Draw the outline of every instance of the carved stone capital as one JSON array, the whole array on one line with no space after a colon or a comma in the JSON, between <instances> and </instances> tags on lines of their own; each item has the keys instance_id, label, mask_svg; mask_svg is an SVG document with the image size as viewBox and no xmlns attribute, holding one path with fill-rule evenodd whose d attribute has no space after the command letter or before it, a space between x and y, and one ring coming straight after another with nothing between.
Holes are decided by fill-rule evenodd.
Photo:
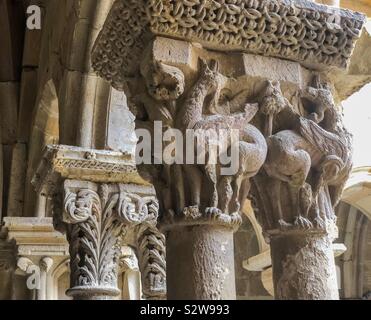
<instances>
[{"instance_id":1,"label":"carved stone capital","mask_svg":"<svg viewBox=\"0 0 371 320\"><path fill-rule=\"evenodd\" d=\"M161 215L162 227L168 231L167 257L173 267L168 273L168 293L170 297L215 299L235 296L235 287L226 285L233 272L227 272L224 280L205 267L211 265L220 265L227 270L233 270L233 257L225 254L222 242L233 246L233 230L242 222L238 213L246 197L250 197L264 231L272 241L272 248L285 247L290 258L300 256L297 268L313 250L322 250L324 267L318 264L318 273L325 275L335 268L328 249L334 236L335 217L334 210L351 168L351 140L341 121L341 116L332 98L331 85L322 79L322 75L334 68L346 68L355 43L365 22L365 15L345 10L319 5L307 0L265 0L207 1L155 0L147 2L116 0L93 49L92 56L93 68L98 74L127 95L129 107L136 117L137 128L146 129L152 138L151 145L168 129L179 132L186 146L181 146L180 155L196 147L184 138L192 130L237 133L237 138L219 147L224 156L238 146L236 171L225 173L225 162L213 159L211 148L220 137L205 136L205 144L199 147L205 152L207 161L203 163L175 159L171 162L159 161L159 153L164 153L171 143L167 141L150 154L149 158L156 161L140 170L156 188ZM335 298L333 280L329 287L318 281L320 292L316 297ZM295 265L289 262L276 268L285 276L276 276L277 282L284 281ZM291 286L298 297L310 297L306 289L301 292L295 284ZM179 257L192 260L192 266L186 268L178 263ZM277 264L283 259L275 248L271 253L277 256ZM176 283L178 271L182 273L180 286ZM156 132L157 122L162 122L163 128ZM286 290L279 298L288 296L290 289ZM303 280L309 281L311 275Z\"/></svg>"},{"instance_id":2,"label":"carved stone capital","mask_svg":"<svg viewBox=\"0 0 371 320\"><path fill-rule=\"evenodd\" d=\"M122 237L125 233L125 228L145 223L156 225L158 213L158 204L151 187L119 184L99 184L90 182L74 180L65 180L63 186L63 205L59 208L55 208L54 215L61 220L59 227L63 226L67 233L67 237L70 244L71 270L71 289L66 293L79 299L92 298L101 299L108 296L114 297L120 293L117 283L122 243Z\"/></svg>"},{"instance_id":3,"label":"carved stone capital","mask_svg":"<svg viewBox=\"0 0 371 320\"><path fill-rule=\"evenodd\" d=\"M166 256L165 237L154 225L148 224L143 224L137 227L137 241L138 255L141 273L143 296L149 300L161 300L166 299Z\"/></svg>"},{"instance_id":4,"label":"carved stone capital","mask_svg":"<svg viewBox=\"0 0 371 320\"><path fill-rule=\"evenodd\" d=\"M33 181L36 188L53 197L53 220L55 228L66 234L69 243L71 276L71 287L66 293L77 299L107 299L117 296L120 292L117 283L121 253L122 241L127 229L143 224L155 226L157 222L159 205L152 186L141 178L136 169L134 160L131 155L118 152L95 150L66 146L48 146Z\"/></svg>"}]
</instances>

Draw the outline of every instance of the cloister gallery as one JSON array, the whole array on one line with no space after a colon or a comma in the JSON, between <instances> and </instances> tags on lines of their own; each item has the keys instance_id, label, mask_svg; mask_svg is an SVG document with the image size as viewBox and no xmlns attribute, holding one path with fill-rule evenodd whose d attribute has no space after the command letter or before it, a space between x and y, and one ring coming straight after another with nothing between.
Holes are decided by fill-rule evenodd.
<instances>
[{"instance_id":1,"label":"cloister gallery","mask_svg":"<svg viewBox=\"0 0 371 320\"><path fill-rule=\"evenodd\" d=\"M310 300L371 299L371 156L369 140L371 127L371 71L370 0L0 0L0 299L52 300L143 299L193 300L300 299Z\"/></svg>"}]
</instances>

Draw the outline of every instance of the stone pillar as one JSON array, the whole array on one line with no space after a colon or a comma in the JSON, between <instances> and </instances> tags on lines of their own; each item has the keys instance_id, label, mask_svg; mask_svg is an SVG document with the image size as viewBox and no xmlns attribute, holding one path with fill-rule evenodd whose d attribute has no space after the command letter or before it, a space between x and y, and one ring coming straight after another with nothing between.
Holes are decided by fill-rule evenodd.
<instances>
[{"instance_id":1,"label":"stone pillar","mask_svg":"<svg viewBox=\"0 0 371 320\"><path fill-rule=\"evenodd\" d=\"M117 283L121 254L122 240L128 228L144 225L149 225L156 230L156 226L158 214L158 203L154 195L153 187L140 178L136 170L130 155L117 152L103 151L66 146L48 146L33 181L38 193L41 189L48 195L53 195L53 218L55 227L60 231L66 234L69 245L71 274L70 279L71 284L67 294L77 300L99 300L114 299L121 293ZM150 248L155 256L157 252L165 251L163 247ZM149 268L148 263L143 263L144 270Z\"/></svg>"},{"instance_id":2,"label":"stone pillar","mask_svg":"<svg viewBox=\"0 0 371 320\"><path fill-rule=\"evenodd\" d=\"M298 232L293 234L288 233L272 237L271 240L271 252L273 267L273 279L275 295L276 299L327 300L338 300L339 296L334 255L332 247L332 239L328 234L320 232Z\"/></svg>"},{"instance_id":3,"label":"stone pillar","mask_svg":"<svg viewBox=\"0 0 371 320\"><path fill-rule=\"evenodd\" d=\"M42 218L46 216L46 211L47 197L42 192L37 195L35 212L37 217Z\"/></svg>"},{"instance_id":4,"label":"stone pillar","mask_svg":"<svg viewBox=\"0 0 371 320\"><path fill-rule=\"evenodd\" d=\"M38 290L38 296L37 300L47 300L48 292L48 273L50 270L53 264L53 259L49 257L44 257L40 260L39 264L40 270L40 290Z\"/></svg>"},{"instance_id":5,"label":"stone pillar","mask_svg":"<svg viewBox=\"0 0 371 320\"><path fill-rule=\"evenodd\" d=\"M222 226L211 222L210 224L189 226L180 226L172 228L167 235L167 290L169 299L231 300L236 298L234 263L233 230L232 226Z\"/></svg>"},{"instance_id":6,"label":"stone pillar","mask_svg":"<svg viewBox=\"0 0 371 320\"><path fill-rule=\"evenodd\" d=\"M232 234L241 221L239 211L247 195L254 199L256 212L267 238L279 246L283 243L276 236L282 232L300 232L307 229L324 239L321 249L326 253L332 242L325 226L334 224L333 208L351 167L350 142L332 98L330 84L316 79L317 71L324 70L323 76L333 68L346 69L353 45L365 21L365 16L323 6L304 0L294 8L296 2L251 1L240 8L236 5L190 1L178 1L174 4L159 0L156 5L118 0L114 4L94 47L92 57L93 69L119 91L125 91L130 109L136 117L136 124L143 134L137 147L137 161L149 165L141 167L141 172L155 187L161 210L161 225L167 240L168 299L235 299ZM311 249L302 248L295 237L289 236L287 249L304 254L314 266L317 262L316 251L321 241L310 241ZM319 297L334 297L331 286L320 288L326 281L317 281ZM332 269L330 260L327 265L321 265L322 270L306 270L312 274L305 278L308 282L316 272L331 279L326 270ZM306 297L299 292L306 290L294 286L292 292L276 298ZM191 135L195 130L202 134L203 145ZM216 148L221 156L231 155L229 163L214 154ZM206 155L204 162L194 154L201 149ZM283 266L283 275L289 273L291 264ZM280 260L273 262L273 268L278 271ZM340 31L349 27L353 30L348 33ZM226 133L227 141L222 139L221 132ZM276 256L281 252L271 248ZM310 283L299 283L300 287Z\"/></svg>"},{"instance_id":7,"label":"stone pillar","mask_svg":"<svg viewBox=\"0 0 371 320\"><path fill-rule=\"evenodd\" d=\"M335 105L329 85L316 76L306 89L300 89L300 98L305 102L304 106L311 106L310 113L302 116L294 112L294 107L279 109L279 102L284 97L278 85L273 96L271 89L267 89L261 100L262 111L269 102L272 118L264 120L273 122L272 128L277 128L276 122L278 118L289 130L278 129L267 133L268 154L263 169L254 179L250 196L258 218L263 227L263 231L270 244L272 260L275 295L276 299L339 299L332 243L337 236L336 219L334 208L340 200L342 190L352 168L351 147L351 138L343 125L340 112Z\"/></svg>"}]
</instances>

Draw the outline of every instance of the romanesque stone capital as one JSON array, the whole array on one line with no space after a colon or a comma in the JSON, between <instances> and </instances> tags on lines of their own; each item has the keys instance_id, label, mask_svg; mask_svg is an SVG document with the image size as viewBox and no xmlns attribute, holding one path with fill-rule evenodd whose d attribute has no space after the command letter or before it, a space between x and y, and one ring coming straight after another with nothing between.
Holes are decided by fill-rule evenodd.
<instances>
[{"instance_id":1,"label":"romanesque stone capital","mask_svg":"<svg viewBox=\"0 0 371 320\"><path fill-rule=\"evenodd\" d=\"M103 151L64 146L48 146L42 162L33 181L36 187L53 196L53 221L56 228L66 234L69 243L71 276L71 287L66 293L77 299L106 299L116 297L120 292L117 284L123 239L128 228L135 228L143 224L152 226L155 231L157 222L159 205L152 187L140 177L130 156L117 152ZM143 268L147 266L144 262Z\"/></svg>"},{"instance_id":2,"label":"romanesque stone capital","mask_svg":"<svg viewBox=\"0 0 371 320\"><path fill-rule=\"evenodd\" d=\"M311 84L297 92L304 108L298 113L283 95L278 83L269 82L262 98L262 111L265 123L268 154L262 170L253 179L250 197L258 219L271 246L275 297L279 299L338 299L335 264L332 249L332 241L337 238L336 216L334 210L339 201L344 187L352 168L352 139L343 124L340 112L334 102L330 86L319 75L315 75Z\"/></svg>"},{"instance_id":3,"label":"romanesque stone capital","mask_svg":"<svg viewBox=\"0 0 371 320\"><path fill-rule=\"evenodd\" d=\"M365 22L364 15L303 0L293 1L259 0L215 1L128 1L116 0L94 47L92 55L93 69L117 89L126 92L130 109L136 117L137 128L146 130L151 138L150 165L142 168L141 172L155 187L160 204L162 225L167 235L168 281L168 293L171 298L221 299L234 297L234 289L226 284L233 272L226 273L223 280L215 270L206 270L205 265L217 265L226 270L233 269L233 258L221 250L221 243L232 243L232 231L240 224L239 211L247 195L251 198L264 231L270 240L276 266L286 259L299 257L296 269L315 251L321 251L323 258L316 273L321 275L316 283L318 290L314 298L336 298L333 282L334 261L330 245L334 237L335 219L334 210L352 166L350 137L342 124L340 114L334 102L331 85L322 76L333 67L346 68L355 43ZM300 278L284 279L296 267L288 262L274 270L282 270L275 278L277 298L307 298L311 296L307 289L301 291ZM224 161L212 162L212 146L222 137L207 135L212 131L218 134L225 130L231 139L219 148L219 155L235 154L238 163L233 171L227 171ZM204 132L204 145L196 145L205 152L206 162L200 163L184 158L189 149L198 150L186 137L189 130ZM161 139L175 130L183 142L171 151L172 139L164 139L164 143L156 147L156 139ZM177 263L180 257L194 263L187 269ZM282 289L277 283L294 282L289 289ZM184 284L176 285L177 272L181 273ZM279 247L287 248L287 254L280 255ZM309 283L313 273L302 280ZM161 156L173 159L168 163ZM157 123L163 124L158 131ZM231 138L237 132L236 140Z\"/></svg>"},{"instance_id":4,"label":"romanesque stone capital","mask_svg":"<svg viewBox=\"0 0 371 320\"><path fill-rule=\"evenodd\" d=\"M317 74L313 79L313 84L297 92L303 102L304 110L301 114L295 111L293 107L282 94L279 84L269 83L262 99L262 111L265 115L267 143L268 147L268 155L262 170L253 180L251 197L253 206L266 234L272 236L288 233L328 234L332 238L336 237L336 218L334 210L340 199L342 191L352 169L352 143L350 135L343 125L341 115L334 102L329 84L322 81Z\"/></svg>"},{"instance_id":5,"label":"romanesque stone capital","mask_svg":"<svg viewBox=\"0 0 371 320\"><path fill-rule=\"evenodd\" d=\"M62 206L54 210L55 219L60 221L56 223L57 227L65 229L70 246L71 268L71 289L66 293L79 299L90 298L96 298L100 299L109 296L113 297L121 293L117 287L117 281L123 236L126 228L146 223L156 224L158 213L158 203L150 188L120 184L100 184L75 180L65 180L63 184Z\"/></svg>"}]
</instances>

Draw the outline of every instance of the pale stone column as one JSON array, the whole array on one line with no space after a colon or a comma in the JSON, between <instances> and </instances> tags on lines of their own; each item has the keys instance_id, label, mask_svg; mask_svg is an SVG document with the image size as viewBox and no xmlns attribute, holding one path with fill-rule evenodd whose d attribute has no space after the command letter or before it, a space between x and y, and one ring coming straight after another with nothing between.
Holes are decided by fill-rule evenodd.
<instances>
[{"instance_id":1,"label":"pale stone column","mask_svg":"<svg viewBox=\"0 0 371 320\"><path fill-rule=\"evenodd\" d=\"M46 213L46 208L47 198L43 192L40 192L37 196L35 212L36 210L36 216L40 218L41 218L45 217Z\"/></svg>"},{"instance_id":2,"label":"pale stone column","mask_svg":"<svg viewBox=\"0 0 371 320\"><path fill-rule=\"evenodd\" d=\"M142 146L155 145L147 157L153 166L144 167L141 172L155 187L161 210L161 225L167 240L167 282L169 299L235 299L233 275L233 233L241 222L239 211L247 195L254 199L256 212L265 234L272 241L273 265L278 283L281 274L294 277L293 290L281 295L277 293L277 298L309 298L302 287L308 286L315 272L321 275L321 281L315 281L315 298L334 298L332 282L333 259L324 264L332 239L326 228L334 224L333 210L351 166L350 143L332 98L329 84L319 80L311 86L312 70L346 69L351 49L365 21L364 16L303 1L294 10L295 2L252 1L241 8L228 4L177 1L173 4L159 0L155 5L119 0L114 3L92 53L93 69L116 89L126 93L129 107L136 117L137 128L146 129L150 140L136 146L144 153L149 151ZM191 142L184 139L188 130L238 131L238 167L236 171L222 174L222 162L195 163L194 158L187 162L183 157L187 148L194 149ZM277 248L284 244L279 235L290 243L283 255L302 254L309 259L309 264L321 263L316 270L304 269L311 274L301 278L290 262L285 264L281 273L278 265L283 258ZM161 139L168 128L176 132L184 144L172 153L170 139ZM307 229L315 238L305 236L312 248L307 250L291 233L300 233ZM208 137L203 149L210 158L213 138ZM221 147L222 154L233 148L233 142ZM323 258L317 258L315 252L322 249ZM352 32L344 32L349 24ZM157 129L160 121L164 129Z\"/></svg>"},{"instance_id":3,"label":"pale stone column","mask_svg":"<svg viewBox=\"0 0 371 320\"><path fill-rule=\"evenodd\" d=\"M48 292L48 273L50 270L53 264L53 259L49 257L44 257L40 260L39 264L40 270L40 288L37 292L37 300L47 300Z\"/></svg>"},{"instance_id":4,"label":"pale stone column","mask_svg":"<svg viewBox=\"0 0 371 320\"><path fill-rule=\"evenodd\" d=\"M136 254L132 248L128 246L122 247L122 255L120 264L121 266L120 272L122 273L122 291L121 296L122 300L141 300L142 298L141 273L140 275L138 260Z\"/></svg>"}]
</instances>

